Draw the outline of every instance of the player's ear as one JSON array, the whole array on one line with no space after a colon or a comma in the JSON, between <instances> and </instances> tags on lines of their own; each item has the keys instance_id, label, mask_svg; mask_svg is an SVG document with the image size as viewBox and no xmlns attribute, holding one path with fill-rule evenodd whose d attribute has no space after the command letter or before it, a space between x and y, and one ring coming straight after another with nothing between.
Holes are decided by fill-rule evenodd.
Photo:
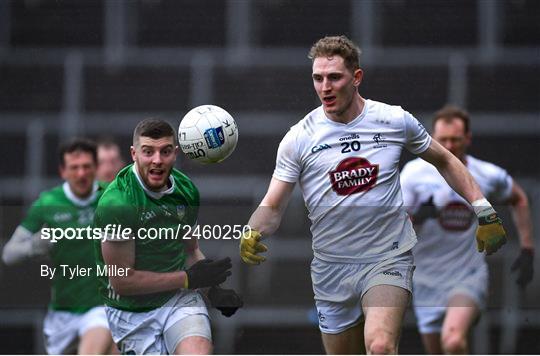
<instances>
[{"instance_id":1,"label":"player's ear","mask_svg":"<svg viewBox=\"0 0 540 356\"><path fill-rule=\"evenodd\" d=\"M179 147L177 146L176 145L174 151L175 155L178 155L180 151Z\"/></svg>"},{"instance_id":2,"label":"player's ear","mask_svg":"<svg viewBox=\"0 0 540 356\"><path fill-rule=\"evenodd\" d=\"M133 161L135 161L135 156L136 158L135 153L136 153L135 148L134 146L130 146L130 153Z\"/></svg>"},{"instance_id":3,"label":"player's ear","mask_svg":"<svg viewBox=\"0 0 540 356\"><path fill-rule=\"evenodd\" d=\"M358 68L360 69L355 70L353 74L353 85L358 88L362 81L363 77L363 73L362 69Z\"/></svg>"}]
</instances>

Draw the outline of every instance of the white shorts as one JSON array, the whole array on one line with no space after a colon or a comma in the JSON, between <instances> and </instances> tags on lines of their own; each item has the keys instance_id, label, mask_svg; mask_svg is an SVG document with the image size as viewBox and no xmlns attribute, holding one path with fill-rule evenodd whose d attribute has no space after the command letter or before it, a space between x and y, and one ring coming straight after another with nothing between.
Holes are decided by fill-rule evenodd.
<instances>
[{"instance_id":1,"label":"white shorts","mask_svg":"<svg viewBox=\"0 0 540 356\"><path fill-rule=\"evenodd\" d=\"M45 318L44 324L45 347L48 354L64 354L68 353L72 354L77 352L77 348L78 338L82 336L85 332L92 328L101 327L109 329L104 306L97 306L84 313L80 314L64 311L57 311L49 309Z\"/></svg>"},{"instance_id":2,"label":"white shorts","mask_svg":"<svg viewBox=\"0 0 540 356\"><path fill-rule=\"evenodd\" d=\"M421 283L414 282L413 304L419 330L423 334L441 332L448 303L453 296L458 295L464 295L470 297L481 311L485 308L488 284L488 270L486 264L476 268L459 280L448 280L446 284L435 283L428 285Z\"/></svg>"},{"instance_id":3,"label":"white shorts","mask_svg":"<svg viewBox=\"0 0 540 356\"><path fill-rule=\"evenodd\" d=\"M210 322L206 306L203 297L196 291L184 290L177 293L162 306L147 312L130 312L106 306L107 317L111 326L112 338L119 348L122 354L172 354L176 346L183 338L191 336L200 336L211 340ZM180 331L177 324L184 319L191 321L190 325L186 325ZM169 331L180 334L171 336L166 339L165 334ZM191 316L200 316L195 319ZM166 342L171 339L175 339L171 342Z\"/></svg>"},{"instance_id":4,"label":"white shorts","mask_svg":"<svg viewBox=\"0 0 540 356\"><path fill-rule=\"evenodd\" d=\"M340 333L360 322L363 315L361 304L362 297L370 288L379 285L393 285L412 292L412 274L414 269L412 251L408 251L402 254L380 262L358 264L329 262L314 258L311 264L311 274L320 329L323 333L334 334Z\"/></svg>"}]
</instances>

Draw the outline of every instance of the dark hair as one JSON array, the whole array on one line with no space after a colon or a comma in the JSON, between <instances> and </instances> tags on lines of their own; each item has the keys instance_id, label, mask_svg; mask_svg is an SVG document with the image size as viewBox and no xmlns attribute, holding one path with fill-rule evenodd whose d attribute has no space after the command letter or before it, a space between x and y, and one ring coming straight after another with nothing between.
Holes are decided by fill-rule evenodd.
<instances>
[{"instance_id":1,"label":"dark hair","mask_svg":"<svg viewBox=\"0 0 540 356\"><path fill-rule=\"evenodd\" d=\"M342 57L347 68L353 72L360 68L360 64L359 59L361 51L357 45L345 36L341 35L342 36L327 36L317 41L310 49L308 56L312 61L316 58L338 55Z\"/></svg>"},{"instance_id":2,"label":"dark hair","mask_svg":"<svg viewBox=\"0 0 540 356\"><path fill-rule=\"evenodd\" d=\"M98 148L102 147L107 149L116 148L119 150L120 150L120 146L119 145L112 137L106 136L102 136L97 139L97 146Z\"/></svg>"},{"instance_id":3,"label":"dark hair","mask_svg":"<svg viewBox=\"0 0 540 356\"><path fill-rule=\"evenodd\" d=\"M464 110L456 106L452 105L447 105L435 113L432 122L432 131L434 131L435 125L438 121L443 120L446 122L450 122L452 119L457 118L463 122L464 126L464 130L466 134L470 132L470 121L469 114Z\"/></svg>"},{"instance_id":4,"label":"dark hair","mask_svg":"<svg viewBox=\"0 0 540 356\"><path fill-rule=\"evenodd\" d=\"M92 155L93 160L97 165L97 148L95 142L89 139L85 138L75 138L60 144L58 151L59 155L59 161L61 166L65 166L65 154L72 153L77 151L89 153Z\"/></svg>"},{"instance_id":5,"label":"dark hair","mask_svg":"<svg viewBox=\"0 0 540 356\"><path fill-rule=\"evenodd\" d=\"M163 120L152 118L147 118L138 123L138 124L134 130L133 137L133 145L136 146L138 142L140 137L149 137L153 139L159 139L165 137L173 137L174 144L176 144L176 136L174 130L170 124Z\"/></svg>"}]
</instances>

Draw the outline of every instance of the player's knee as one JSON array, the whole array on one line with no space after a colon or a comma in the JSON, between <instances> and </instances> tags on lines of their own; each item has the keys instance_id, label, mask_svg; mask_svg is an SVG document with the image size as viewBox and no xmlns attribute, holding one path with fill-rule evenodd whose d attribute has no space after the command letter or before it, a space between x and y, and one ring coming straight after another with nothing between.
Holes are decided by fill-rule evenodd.
<instances>
[{"instance_id":1,"label":"player's knee","mask_svg":"<svg viewBox=\"0 0 540 356\"><path fill-rule=\"evenodd\" d=\"M397 348L396 341L394 337L388 333L383 331L372 333L371 337L366 336L366 349L369 354L397 354Z\"/></svg>"},{"instance_id":2,"label":"player's knee","mask_svg":"<svg viewBox=\"0 0 540 356\"><path fill-rule=\"evenodd\" d=\"M446 354L464 354L468 352L468 348L466 335L462 333L456 332L450 332L442 336L442 345L443 349Z\"/></svg>"}]
</instances>

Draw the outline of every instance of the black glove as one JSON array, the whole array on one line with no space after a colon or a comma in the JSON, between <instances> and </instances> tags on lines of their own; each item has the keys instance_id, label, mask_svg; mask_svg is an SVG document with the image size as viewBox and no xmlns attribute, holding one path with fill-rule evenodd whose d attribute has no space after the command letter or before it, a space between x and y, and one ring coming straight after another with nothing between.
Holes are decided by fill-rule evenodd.
<instances>
[{"instance_id":1,"label":"black glove","mask_svg":"<svg viewBox=\"0 0 540 356\"><path fill-rule=\"evenodd\" d=\"M228 257L215 261L208 259L201 260L192 265L190 268L185 271L187 275L187 288L194 289L214 286L224 282L231 273L230 269L232 268L231 259Z\"/></svg>"},{"instance_id":2,"label":"black glove","mask_svg":"<svg viewBox=\"0 0 540 356\"><path fill-rule=\"evenodd\" d=\"M522 248L520 254L511 266L511 270L514 271L518 270L518 277L516 282L521 288L525 288L527 284L529 284L533 278L534 270L533 266L534 252L532 249Z\"/></svg>"},{"instance_id":3,"label":"black glove","mask_svg":"<svg viewBox=\"0 0 540 356\"><path fill-rule=\"evenodd\" d=\"M243 300L234 290L230 289L223 289L218 286L213 286L208 293L208 298L212 306L219 310L224 317L229 317L233 315L237 310L243 306Z\"/></svg>"},{"instance_id":4,"label":"black glove","mask_svg":"<svg viewBox=\"0 0 540 356\"><path fill-rule=\"evenodd\" d=\"M438 218L438 212L433 202L433 195L428 200L422 203L416 212L416 213L412 215L412 220L415 225L420 225L424 223L428 218Z\"/></svg>"}]
</instances>

